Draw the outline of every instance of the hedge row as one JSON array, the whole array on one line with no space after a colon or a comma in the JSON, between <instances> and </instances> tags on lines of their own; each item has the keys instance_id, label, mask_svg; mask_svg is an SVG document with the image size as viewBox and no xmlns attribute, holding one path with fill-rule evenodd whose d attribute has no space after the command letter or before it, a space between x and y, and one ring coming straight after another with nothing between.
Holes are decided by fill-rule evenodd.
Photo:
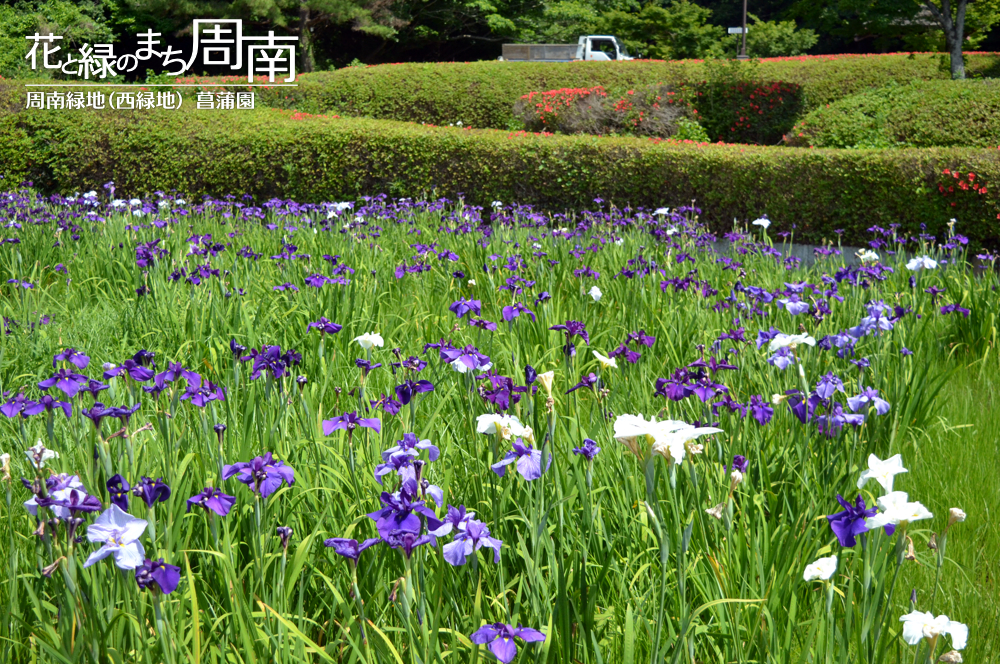
<instances>
[{"instance_id":1,"label":"hedge row","mask_svg":"<svg viewBox=\"0 0 1000 664\"><path fill-rule=\"evenodd\" d=\"M845 229L844 242L861 242L870 226L898 223L912 231L925 222L930 232L940 232L950 217L959 218L958 230L980 242L996 245L1000 182L1000 150L940 149L871 151L779 148L658 142L647 139L515 134L501 131L439 128L386 121L313 117L265 108L255 112L166 111L126 112L20 112L0 118L0 161L7 183L30 179L43 190L65 192L93 190L111 179L128 195L175 189L190 195L251 193L258 197L289 197L304 201L342 200L382 192L395 196L464 195L471 203L488 206L494 200L532 204L555 212L592 206L596 195L617 206L675 206L695 201L718 231L730 229L734 218L748 220L766 213L775 223L772 233L797 224L796 237L810 240L835 239L834 229ZM949 194L938 186L952 182L944 170L976 173L976 190Z\"/></svg>"},{"instance_id":2,"label":"hedge row","mask_svg":"<svg viewBox=\"0 0 1000 664\"><path fill-rule=\"evenodd\" d=\"M465 63L411 63L348 68L299 76L297 88L256 89L266 105L305 111L445 125L461 122L467 127L508 129L514 125L513 104L527 92L602 85L611 95L643 85L662 83L673 85L686 81L702 81L707 75L704 61L679 61L583 62L571 63L534 63L489 61ZM756 79L797 83L803 87L806 109L818 107L866 90L881 87L892 82L951 78L940 54L915 54L808 56L760 60ZM1000 76L1000 53L968 53L967 73L971 76ZM199 79L218 82L222 79Z\"/></svg>"},{"instance_id":3,"label":"hedge row","mask_svg":"<svg viewBox=\"0 0 1000 664\"><path fill-rule=\"evenodd\" d=\"M811 112L796 125L790 134L792 144L822 147L896 147L902 145L916 147L976 146L996 148L1000 143L1000 83L989 80L915 82L908 85L891 85L884 88L852 96Z\"/></svg>"}]
</instances>

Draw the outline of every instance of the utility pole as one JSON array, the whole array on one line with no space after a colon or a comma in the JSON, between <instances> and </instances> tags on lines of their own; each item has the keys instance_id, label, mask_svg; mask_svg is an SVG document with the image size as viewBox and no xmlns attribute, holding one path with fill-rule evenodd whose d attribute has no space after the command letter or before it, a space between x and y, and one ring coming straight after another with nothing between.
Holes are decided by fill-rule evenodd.
<instances>
[{"instance_id":1,"label":"utility pole","mask_svg":"<svg viewBox=\"0 0 1000 664\"><path fill-rule=\"evenodd\" d=\"M747 0L743 0L742 34L742 41L740 54L738 55L738 59L743 60L748 59L746 51L747 27Z\"/></svg>"}]
</instances>

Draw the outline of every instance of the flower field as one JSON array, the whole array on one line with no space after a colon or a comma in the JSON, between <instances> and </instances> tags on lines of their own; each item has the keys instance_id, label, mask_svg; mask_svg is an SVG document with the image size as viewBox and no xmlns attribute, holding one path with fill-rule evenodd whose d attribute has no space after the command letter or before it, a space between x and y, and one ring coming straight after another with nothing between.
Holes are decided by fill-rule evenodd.
<instances>
[{"instance_id":1,"label":"flower field","mask_svg":"<svg viewBox=\"0 0 1000 664\"><path fill-rule=\"evenodd\" d=\"M696 208L616 209L596 198L589 212L555 216L501 201L486 209L458 201L367 198L351 203L300 204L238 195L189 201L161 192L145 199L122 199L111 182L98 192L44 198L27 189L0 195L0 375L4 502L0 517L0 662L357 662L415 664L489 661L620 663L989 661L1000 654L995 552L1000 539L989 518L996 503L996 256L970 247L957 223L942 238L873 227L869 246L855 258L838 246L819 247L812 265L784 256L790 234L773 234L763 218L716 238L699 223Z\"/></svg>"}]
</instances>

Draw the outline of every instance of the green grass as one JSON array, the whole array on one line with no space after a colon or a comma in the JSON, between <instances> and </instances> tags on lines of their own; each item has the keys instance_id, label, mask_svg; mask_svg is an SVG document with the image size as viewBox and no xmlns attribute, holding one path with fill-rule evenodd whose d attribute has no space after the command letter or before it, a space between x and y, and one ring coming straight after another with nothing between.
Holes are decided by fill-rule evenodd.
<instances>
[{"instance_id":1,"label":"green grass","mask_svg":"<svg viewBox=\"0 0 1000 664\"><path fill-rule=\"evenodd\" d=\"M460 205L358 204L364 223L339 232L353 214L327 221L325 210L272 205L261 220L196 211L158 229L144 218L115 213L91 221L84 208L0 197L14 243L0 245L0 315L19 322L0 344L0 388L37 399L55 353L71 345L92 356L86 375L99 378L103 362L121 363L142 347L156 352L158 371L177 360L228 391L226 400L195 408L175 385L154 399L120 376L101 397L107 405L141 404L126 436L112 437L119 425L106 421L100 433L77 413L92 397L74 401L74 418L15 418L0 418L0 450L10 453L13 479L0 516L0 662L394 662L410 664L492 661L468 639L484 622L522 623L546 633L545 643L519 646L519 662L913 662L915 649L899 641L899 616L909 611L909 589L919 588L918 609L929 610L935 569L922 543L945 527L948 507L963 506L970 518L952 529L935 610L971 626L966 661L987 661L996 654L997 600L990 566L997 536L988 512L996 493L996 418L983 402L996 389L995 275L978 277L954 263L920 275L917 290L908 286L909 272L881 249L896 271L856 287L844 281L823 322L764 303L765 318L716 307L740 281L773 289L840 271L842 260L832 256L809 268L786 270L750 238L732 271L701 247L699 227L666 237L660 224L602 213L569 219L505 214L488 229L478 223L490 213ZM915 308L888 333L859 340L856 356L872 360L862 382L877 388L893 409L829 439L779 405L767 427L722 409L716 418L695 396L673 403L653 395L655 381L696 360L740 315L749 340L771 325L820 337L858 324L870 299ZM142 539L148 555L181 567L182 583L170 596L142 590L109 559L84 569L90 543L68 545L64 525L49 526L46 540L32 534L38 524L19 504L30 497L17 478L34 474L22 451L38 439L61 454L53 469L78 474L87 489L107 504L106 480L112 475L164 477L173 495L151 513L134 498L131 512L156 524ZM451 567L429 545L417 549L411 565L383 544L362 553L355 585L348 563L321 545L324 537L372 538L380 488L371 474L381 452L411 430L441 448L441 458L423 471L451 505L466 504L503 542L501 563L481 553L463 567ZM510 444L476 433L476 417L492 409L465 379L423 346L443 338L479 347L502 373L522 385L525 364L556 373L551 430L544 390L512 407L555 460L542 478L527 482L512 469L498 479L488 467ZM867 453L902 454L909 471L895 483L936 515L909 528L922 564L905 561L894 585L896 539L874 533L866 550L872 575L866 590L862 549L842 549L825 522L839 492L851 499ZM647 453L639 460L612 437L614 418L627 412L700 422L717 418L723 431L679 466ZM394 417L378 411L383 431L324 436L319 424L382 394L393 394L395 349L430 362L415 378L432 380L436 388ZM795 367L779 372L754 345L724 341L719 354L740 367L717 375L741 404L800 386ZM220 463L244 461L269 451L294 468L296 482L262 501L235 480L220 482ZM249 380L249 367L230 358L230 338L250 348L275 343L303 354L289 378ZM607 393L567 389L599 367L590 350L608 353L639 328L657 337L638 362L600 371ZM834 353L813 348L798 351L810 385L828 371L843 376L847 397L857 391L858 369ZM168 276L206 261L188 256L190 236L207 234L230 246L208 260L220 273L195 286ZM210 484L238 499L225 519L185 510L185 500ZM823 583L802 581L804 565L833 552L841 557L829 616ZM732 497L732 516L714 520L705 510L726 502L731 480L720 467L745 454L751 467ZM496 332L474 330L447 310L459 297L482 300L482 317L499 323ZM429 270L396 278L393 271L432 241L459 256L455 263L426 254ZM567 361L561 333L547 329L566 320L585 321L591 340ZM373 330L387 340L371 359L384 364L364 379L354 360L366 356L352 338ZM355 269L348 285L305 286L305 275L330 272L324 253ZM718 294L661 287L662 278L683 278L693 268ZM971 316L941 315L922 290L931 285L947 288L942 301L970 308ZM166 252L146 271L136 266L136 247L159 237ZM591 468L569 451L589 436L603 448ZM657 264L650 276L611 278L639 256ZM503 323L500 309L518 300L538 316ZM306 325L324 315L345 328L322 339ZM498 288L515 274L537 283L520 294ZM286 240L312 259L274 260ZM274 533L285 524L295 531L286 553ZM524 266L483 271L518 254ZM263 255L257 262L236 255L244 245ZM598 280L572 274L584 265L602 274ZM870 505L881 489L870 482L863 492ZM552 234L553 227L580 227L578 235ZM599 303L585 293L596 282L604 293ZM211 426L228 425L221 448ZM369 623L362 640L358 599ZM286 281L299 292L272 290ZM51 579L40 571L58 561ZM541 290L553 297L536 305Z\"/></svg>"},{"instance_id":2,"label":"green grass","mask_svg":"<svg viewBox=\"0 0 1000 664\"><path fill-rule=\"evenodd\" d=\"M935 610L966 622L976 642L966 654L966 661L990 662L1000 656L1000 589L995 571L995 553L1000 547L1000 533L995 520L1000 484L995 468L1000 461L1000 415L996 407L1000 391L995 351L974 360L963 353L941 366L957 371L942 392L944 403L939 422L914 444L908 457L914 460L912 474L912 494L934 497L941 505L962 506L969 515L967 521L955 527L949 537L946 551L948 560L944 573L949 580L942 587ZM910 569L903 577L904 589L917 588L922 603L930 597L934 582L934 552L928 550L923 539L915 544L922 567Z\"/></svg>"}]
</instances>

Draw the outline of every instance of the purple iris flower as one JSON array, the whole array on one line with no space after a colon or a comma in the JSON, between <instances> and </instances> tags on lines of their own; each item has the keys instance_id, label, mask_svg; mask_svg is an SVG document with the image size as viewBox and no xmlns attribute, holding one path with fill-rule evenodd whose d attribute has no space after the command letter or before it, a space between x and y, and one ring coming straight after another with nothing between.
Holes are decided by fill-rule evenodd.
<instances>
[{"instance_id":1,"label":"purple iris flower","mask_svg":"<svg viewBox=\"0 0 1000 664\"><path fill-rule=\"evenodd\" d=\"M594 388L598 383L599 379L596 373L590 373L581 377L580 382L570 388L566 393L567 394L581 388Z\"/></svg>"},{"instance_id":2,"label":"purple iris flower","mask_svg":"<svg viewBox=\"0 0 1000 664\"><path fill-rule=\"evenodd\" d=\"M528 386L534 383L537 378L537 371L530 365L526 365L524 370L525 374L525 385Z\"/></svg>"},{"instance_id":3,"label":"purple iris flower","mask_svg":"<svg viewBox=\"0 0 1000 664\"><path fill-rule=\"evenodd\" d=\"M85 386L81 386L81 390L90 393L92 397L96 400L100 392L109 389L109 385L93 379L90 379Z\"/></svg>"},{"instance_id":4,"label":"purple iris flower","mask_svg":"<svg viewBox=\"0 0 1000 664\"><path fill-rule=\"evenodd\" d=\"M941 315L945 315L953 313L960 313L963 317L968 318L971 313L970 309L962 307L957 304L952 304L948 305L945 305L940 308Z\"/></svg>"},{"instance_id":5,"label":"purple iris flower","mask_svg":"<svg viewBox=\"0 0 1000 664\"><path fill-rule=\"evenodd\" d=\"M863 408L869 408L874 407L878 415L884 415L890 411L890 404L879 396L878 390L871 387L867 387L858 395L847 399L848 406L853 412L857 412Z\"/></svg>"},{"instance_id":6,"label":"purple iris flower","mask_svg":"<svg viewBox=\"0 0 1000 664\"><path fill-rule=\"evenodd\" d=\"M120 474L116 474L107 480L106 487L112 504L116 505L123 511L128 512L128 497L130 490L130 485Z\"/></svg>"},{"instance_id":7,"label":"purple iris flower","mask_svg":"<svg viewBox=\"0 0 1000 664\"><path fill-rule=\"evenodd\" d=\"M95 402L90 409L82 408L82 415L92 420L96 428L100 429L101 421L104 417L110 417L114 416L115 408L108 408L101 402Z\"/></svg>"},{"instance_id":8,"label":"purple iris flower","mask_svg":"<svg viewBox=\"0 0 1000 664\"><path fill-rule=\"evenodd\" d=\"M865 417L863 414L855 414L845 413L842 406L838 401L832 404L828 414L822 415L817 418L817 424L820 431L829 437L833 437L839 433L845 424L849 424L855 426L859 426L864 423Z\"/></svg>"},{"instance_id":9,"label":"purple iris flower","mask_svg":"<svg viewBox=\"0 0 1000 664\"><path fill-rule=\"evenodd\" d=\"M758 350L775 338L778 334L782 333L778 329L772 326L768 331L760 330L758 332L756 343Z\"/></svg>"},{"instance_id":10,"label":"purple iris flower","mask_svg":"<svg viewBox=\"0 0 1000 664\"><path fill-rule=\"evenodd\" d=\"M81 388L81 385L86 383L89 378L66 369L60 369L51 377L38 383L38 388L44 391L55 386L70 398L74 397Z\"/></svg>"},{"instance_id":11,"label":"purple iris flower","mask_svg":"<svg viewBox=\"0 0 1000 664\"><path fill-rule=\"evenodd\" d=\"M234 357L240 357L247 350L246 347L241 345L236 342L234 337L229 343L229 345L231 352Z\"/></svg>"},{"instance_id":12,"label":"purple iris flower","mask_svg":"<svg viewBox=\"0 0 1000 664\"><path fill-rule=\"evenodd\" d=\"M130 359L124 362L121 367L114 367L104 371L103 376L105 380L115 377L123 373L127 373L127 375L137 382L144 382L154 378L155 375L153 371L141 365L134 360Z\"/></svg>"},{"instance_id":13,"label":"purple iris flower","mask_svg":"<svg viewBox=\"0 0 1000 664\"><path fill-rule=\"evenodd\" d=\"M282 377L286 374L288 365L287 357L283 355L280 346L274 345L262 345L261 350L254 349L250 349L249 355L240 358L241 361L254 360L250 380L257 380L264 371L269 372L274 379L278 379Z\"/></svg>"},{"instance_id":14,"label":"purple iris flower","mask_svg":"<svg viewBox=\"0 0 1000 664\"><path fill-rule=\"evenodd\" d=\"M187 388L180 398L182 400L190 400L192 404L198 407L203 408L211 402L216 400L225 401L225 392L223 388L214 384L207 380L202 381L199 375L198 380L194 382L189 381Z\"/></svg>"},{"instance_id":15,"label":"purple iris flower","mask_svg":"<svg viewBox=\"0 0 1000 664\"><path fill-rule=\"evenodd\" d=\"M727 393L729 388L722 384L716 383L706 377L697 381L690 386L691 392L698 396L703 403L707 403L711 399L718 393Z\"/></svg>"},{"instance_id":16,"label":"purple iris flower","mask_svg":"<svg viewBox=\"0 0 1000 664\"><path fill-rule=\"evenodd\" d=\"M22 416L29 416L38 414L44 411L52 412L56 408L61 408L67 418L70 418L72 413L72 406L70 403L56 400L53 396L45 394L37 402L33 401L27 402L22 411Z\"/></svg>"},{"instance_id":17,"label":"purple iris flower","mask_svg":"<svg viewBox=\"0 0 1000 664\"><path fill-rule=\"evenodd\" d=\"M523 304L519 302L506 306L502 308L502 317L505 322L509 322L523 314L529 315L534 323L536 320L535 314Z\"/></svg>"},{"instance_id":18,"label":"purple iris flower","mask_svg":"<svg viewBox=\"0 0 1000 664\"><path fill-rule=\"evenodd\" d=\"M152 507L156 502L162 502L168 499L171 494L170 487L164 483L161 477L155 480L144 476L137 485L132 488L132 493L144 501L148 507Z\"/></svg>"},{"instance_id":19,"label":"purple iris flower","mask_svg":"<svg viewBox=\"0 0 1000 664\"><path fill-rule=\"evenodd\" d=\"M861 494L856 495L854 507L844 499L839 493L836 500L844 507L843 511L827 516L831 529L837 537L842 547L848 548L856 546L856 536L869 530L865 523L866 518L874 516L877 512L877 507L866 508L866 504ZM895 528L894 524L885 525L885 531L887 535L893 535Z\"/></svg>"},{"instance_id":20,"label":"purple iris flower","mask_svg":"<svg viewBox=\"0 0 1000 664\"><path fill-rule=\"evenodd\" d=\"M517 470L526 480L530 481L539 478L543 472L541 467L542 455L541 450L533 448L529 445L524 445L520 438L512 442L512 449L498 462L490 466L498 476L503 477L506 472L506 466L516 462ZM549 453L546 471L551 464L552 457Z\"/></svg>"},{"instance_id":21,"label":"purple iris flower","mask_svg":"<svg viewBox=\"0 0 1000 664\"><path fill-rule=\"evenodd\" d=\"M141 366L155 368L156 365L154 361L155 356L155 352L151 352L144 349L141 349L135 353L131 359Z\"/></svg>"},{"instance_id":22,"label":"purple iris flower","mask_svg":"<svg viewBox=\"0 0 1000 664\"><path fill-rule=\"evenodd\" d=\"M378 400L370 400L371 408L380 408L391 416L397 415L400 411L402 406L399 402L383 394Z\"/></svg>"},{"instance_id":23,"label":"purple iris flower","mask_svg":"<svg viewBox=\"0 0 1000 664\"><path fill-rule=\"evenodd\" d=\"M154 585L164 594L170 594L176 589L180 581L180 568L173 565L166 564L162 558L155 561L145 558L143 565L136 568L135 573L137 584L140 589L147 589Z\"/></svg>"},{"instance_id":24,"label":"purple iris flower","mask_svg":"<svg viewBox=\"0 0 1000 664\"><path fill-rule=\"evenodd\" d=\"M759 395L752 395L747 405L747 407L752 416L757 420L760 425L767 425L773 417L774 411L772 407Z\"/></svg>"},{"instance_id":25,"label":"purple iris flower","mask_svg":"<svg viewBox=\"0 0 1000 664\"><path fill-rule=\"evenodd\" d=\"M201 376L195 372L184 368L182 363L168 363L167 370L158 374L153 378L156 385L162 388L166 383L173 382L182 378L189 384L199 384L201 381Z\"/></svg>"},{"instance_id":26,"label":"purple iris flower","mask_svg":"<svg viewBox=\"0 0 1000 664\"><path fill-rule=\"evenodd\" d=\"M737 366L724 362L720 362L713 356L707 361L707 367L713 374L721 370L738 370Z\"/></svg>"},{"instance_id":27,"label":"purple iris flower","mask_svg":"<svg viewBox=\"0 0 1000 664\"><path fill-rule=\"evenodd\" d=\"M815 390L818 395L824 399L831 399L836 392L845 392L841 379L832 373L827 373L818 380Z\"/></svg>"},{"instance_id":28,"label":"purple iris flower","mask_svg":"<svg viewBox=\"0 0 1000 664\"><path fill-rule=\"evenodd\" d=\"M342 330L342 325L329 321L326 317L321 317L318 321L310 322L307 327L307 330L315 328L319 330L321 334L335 334Z\"/></svg>"},{"instance_id":29,"label":"purple iris flower","mask_svg":"<svg viewBox=\"0 0 1000 664\"><path fill-rule=\"evenodd\" d=\"M386 462L393 455L400 452L408 453L412 456L417 456L420 450L427 450L429 461L434 462L439 458L440 453L439 448L434 445L428 440L419 440L414 433L406 433L401 440L396 441L396 445L382 452L382 457Z\"/></svg>"},{"instance_id":30,"label":"purple iris flower","mask_svg":"<svg viewBox=\"0 0 1000 664\"><path fill-rule=\"evenodd\" d=\"M452 303L449 307L449 311L454 312L459 319L471 312L478 316L481 315L481 308L482 304L480 300L469 300L462 298Z\"/></svg>"},{"instance_id":31,"label":"purple iris flower","mask_svg":"<svg viewBox=\"0 0 1000 664\"><path fill-rule=\"evenodd\" d=\"M52 492L45 498L35 496L36 506L51 508L57 517L65 519L71 518L79 512L90 513L99 511L103 508L100 500L94 496L87 494L82 487L68 487L62 491Z\"/></svg>"},{"instance_id":32,"label":"purple iris flower","mask_svg":"<svg viewBox=\"0 0 1000 664\"><path fill-rule=\"evenodd\" d=\"M600 451L601 449L593 439L586 438L581 446L573 449L573 453L585 457L588 461L592 461Z\"/></svg>"},{"instance_id":33,"label":"purple iris flower","mask_svg":"<svg viewBox=\"0 0 1000 664\"><path fill-rule=\"evenodd\" d=\"M735 455L733 459L732 467L737 470L742 474L746 474L748 467L748 463L744 455Z\"/></svg>"},{"instance_id":34,"label":"purple iris flower","mask_svg":"<svg viewBox=\"0 0 1000 664\"><path fill-rule=\"evenodd\" d=\"M454 531L460 531L465 529L469 520L473 519L475 512L467 511L464 505L456 507L449 505L447 511L446 515L437 528L429 531L431 535L438 537L442 537L449 534Z\"/></svg>"},{"instance_id":35,"label":"purple iris flower","mask_svg":"<svg viewBox=\"0 0 1000 664\"><path fill-rule=\"evenodd\" d=\"M81 370L86 368L90 361L90 357L78 351L74 348L67 348L60 353L55 355L53 361L53 368L56 368L58 361L67 361Z\"/></svg>"},{"instance_id":36,"label":"purple iris flower","mask_svg":"<svg viewBox=\"0 0 1000 664\"><path fill-rule=\"evenodd\" d=\"M351 437L355 428L369 428L380 434L381 424L379 418L362 418L358 417L357 412L354 411L349 413L345 413L340 416L322 422L323 432L325 436L330 436L336 430L346 430Z\"/></svg>"},{"instance_id":37,"label":"purple iris flower","mask_svg":"<svg viewBox=\"0 0 1000 664\"><path fill-rule=\"evenodd\" d=\"M395 472L398 474L404 467L412 466L413 456L409 453L400 451L392 454L382 463L377 465L374 470L374 477L381 486L383 482L382 478L386 475Z\"/></svg>"},{"instance_id":38,"label":"purple iris flower","mask_svg":"<svg viewBox=\"0 0 1000 664\"><path fill-rule=\"evenodd\" d=\"M426 393L434 390L433 384L427 380L420 380L416 381L408 380L396 386L395 391L400 403L403 405L409 404L414 395L420 393Z\"/></svg>"},{"instance_id":39,"label":"purple iris flower","mask_svg":"<svg viewBox=\"0 0 1000 664\"><path fill-rule=\"evenodd\" d=\"M686 385L683 381L675 378L665 379L661 378L656 380L654 396L667 398L673 401L678 401L682 400L691 394L691 388Z\"/></svg>"},{"instance_id":40,"label":"purple iris flower","mask_svg":"<svg viewBox=\"0 0 1000 664\"><path fill-rule=\"evenodd\" d=\"M328 547L333 548L335 553L351 560L357 562L361 553L368 548L381 541L380 537L367 539L360 543L356 539L338 538L329 538L324 541L324 545Z\"/></svg>"},{"instance_id":41,"label":"purple iris flower","mask_svg":"<svg viewBox=\"0 0 1000 664\"><path fill-rule=\"evenodd\" d=\"M412 500L409 491L403 490L394 494L383 492L380 497L383 507L366 515L375 521L380 537L385 539L388 534L394 530L400 530L412 532L419 532L421 528L421 521L418 515L424 515L428 520L428 530L436 529L440 524L433 511L424 506L424 500Z\"/></svg>"},{"instance_id":42,"label":"purple iris flower","mask_svg":"<svg viewBox=\"0 0 1000 664\"><path fill-rule=\"evenodd\" d=\"M647 347L652 347L656 341L656 337L646 334L644 329L636 332L632 332L627 335L626 343L635 342Z\"/></svg>"},{"instance_id":43,"label":"purple iris flower","mask_svg":"<svg viewBox=\"0 0 1000 664\"><path fill-rule=\"evenodd\" d=\"M497 323L481 318L474 318L470 317L468 320L468 324L472 327L492 332L497 330Z\"/></svg>"},{"instance_id":44,"label":"purple iris flower","mask_svg":"<svg viewBox=\"0 0 1000 664\"><path fill-rule=\"evenodd\" d=\"M474 644L487 645L500 662L507 664L515 658L517 651L514 639L518 638L525 642L541 642L545 640L546 636L537 630L520 626L516 628L511 625L500 623L495 623L490 625L485 625L471 635L470 639Z\"/></svg>"},{"instance_id":45,"label":"purple iris flower","mask_svg":"<svg viewBox=\"0 0 1000 664\"><path fill-rule=\"evenodd\" d=\"M417 547L434 541L433 537L429 535L420 535L419 533L405 530L392 530L383 537L383 541L394 549L401 549L408 560L411 557L412 553Z\"/></svg>"},{"instance_id":46,"label":"purple iris flower","mask_svg":"<svg viewBox=\"0 0 1000 664\"><path fill-rule=\"evenodd\" d=\"M199 506L211 511L221 516L226 516L230 511L235 502L235 497L225 494L221 490L210 487L206 487L203 491L187 499L187 512L190 512L192 506Z\"/></svg>"},{"instance_id":47,"label":"purple iris flower","mask_svg":"<svg viewBox=\"0 0 1000 664\"><path fill-rule=\"evenodd\" d=\"M371 370L382 367L382 363L373 363L367 360L358 358L355 361L356 366L362 369L363 373L363 376L367 378L368 375Z\"/></svg>"},{"instance_id":48,"label":"purple iris flower","mask_svg":"<svg viewBox=\"0 0 1000 664\"><path fill-rule=\"evenodd\" d=\"M566 340L566 348L572 345L572 337L579 336L589 345L589 335L586 330L583 322L571 320L567 320L566 323L553 326L549 328L551 330L564 332Z\"/></svg>"},{"instance_id":49,"label":"purple iris flower","mask_svg":"<svg viewBox=\"0 0 1000 664\"><path fill-rule=\"evenodd\" d=\"M779 303L785 307L789 314L793 316L809 312L810 308L810 304L807 302L802 302L797 296L793 296L790 298L784 299L780 299Z\"/></svg>"},{"instance_id":50,"label":"purple iris flower","mask_svg":"<svg viewBox=\"0 0 1000 664\"><path fill-rule=\"evenodd\" d=\"M483 523L474 519L468 519L465 523L465 527L459 530L452 542L444 545L442 550L445 561L454 566L461 566L465 564L467 556L484 547L494 551L494 563L499 563L501 553L502 541L491 536L489 528Z\"/></svg>"},{"instance_id":51,"label":"purple iris flower","mask_svg":"<svg viewBox=\"0 0 1000 664\"><path fill-rule=\"evenodd\" d=\"M446 348L442 347L439 352L441 359L446 361L463 374L469 371L486 371L492 364L490 357L482 353L474 346L470 344L462 348Z\"/></svg>"},{"instance_id":52,"label":"purple iris flower","mask_svg":"<svg viewBox=\"0 0 1000 664\"><path fill-rule=\"evenodd\" d=\"M26 399L24 393L20 393L6 402L0 407L0 412L7 417L11 418L22 412L28 405L32 403L30 400Z\"/></svg>"},{"instance_id":53,"label":"purple iris flower","mask_svg":"<svg viewBox=\"0 0 1000 664\"><path fill-rule=\"evenodd\" d=\"M794 355L789 347L785 346L777 349L776 352L766 361L769 363L783 371L789 366L795 363Z\"/></svg>"},{"instance_id":54,"label":"purple iris flower","mask_svg":"<svg viewBox=\"0 0 1000 664\"><path fill-rule=\"evenodd\" d=\"M224 465L222 476L224 480L238 475L237 480L245 484L255 493L259 493L262 497L266 498L273 493L286 481L290 487L295 481L293 468L287 465L283 461L275 460L270 452L266 452L263 456L259 456L248 462L239 462L234 465Z\"/></svg>"},{"instance_id":55,"label":"purple iris flower","mask_svg":"<svg viewBox=\"0 0 1000 664\"><path fill-rule=\"evenodd\" d=\"M128 407L116 407L107 409L106 415L121 420L123 425L128 425L131 416L136 412L137 412L141 405L137 403L130 408Z\"/></svg>"}]
</instances>

